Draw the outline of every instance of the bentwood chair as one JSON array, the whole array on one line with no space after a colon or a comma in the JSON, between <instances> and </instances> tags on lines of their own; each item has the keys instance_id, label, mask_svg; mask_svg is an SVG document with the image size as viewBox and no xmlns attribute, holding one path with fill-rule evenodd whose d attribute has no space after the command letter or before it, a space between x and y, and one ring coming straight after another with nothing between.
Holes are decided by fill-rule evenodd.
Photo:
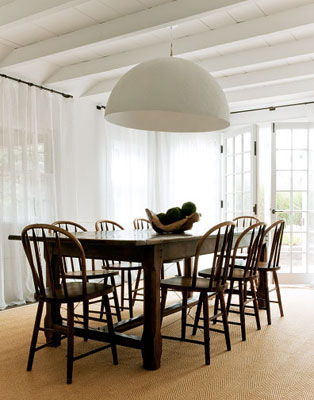
<instances>
[{"instance_id":1,"label":"bentwood chair","mask_svg":"<svg viewBox=\"0 0 314 400\"><path fill-rule=\"evenodd\" d=\"M260 220L256 217L252 216L239 216L235 218L234 217L233 222L235 222L235 228L240 228L244 229L256 223L260 222ZM247 257L247 248L241 248L238 252L238 254L237 258L243 259Z\"/></svg>"},{"instance_id":2,"label":"bentwood chair","mask_svg":"<svg viewBox=\"0 0 314 400\"><path fill-rule=\"evenodd\" d=\"M141 264L137 263L131 263L121 262L118 260L103 260L104 263L103 268L109 271L119 271L121 279L121 283L120 290L121 288L120 306L121 310L128 309L129 311L130 318L134 317L133 316L133 305L136 300L136 294L138 293L133 291L132 284L132 272L135 271L138 277L141 274L142 268ZM98 220L95 224L96 231L106 231L125 230L122 226L116 222L108 220ZM125 283L127 283L128 291L128 295L126 298L125 291ZM123 306L126 299L128 302L128 307ZM134 295L134 302L133 299L133 293Z\"/></svg>"},{"instance_id":3,"label":"bentwood chair","mask_svg":"<svg viewBox=\"0 0 314 400\"><path fill-rule=\"evenodd\" d=\"M265 225L264 223L256 223L245 229L238 238L235 244L231 259L228 277L229 287L225 292L228 293L227 310L228 314L233 313L240 314L240 322L229 320L229 324L240 325L241 327L242 340L246 341L245 315L253 315L256 319L257 329L261 330L258 306L256 294L257 269L263 244ZM244 243L248 243L248 253L246 258L242 260L238 260L238 254ZM199 272L200 277L209 278L211 274L211 268ZM254 314L249 313L244 309L253 301ZM231 303L233 295L238 295L239 299L239 304ZM195 321L197 326L200 315L197 311ZM218 307L218 303L216 300L215 305L215 313L217 313ZM231 309L231 306L241 308L238 310ZM250 286L250 293L247 289L248 283ZM215 320L214 323L222 321Z\"/></svg>"},{"instance_id":4,"label":"bentwood chair","mask_svg":"<svg viewBox=\"0 0 314 400\"><path fill-rule=\"evenodd\" d=\"M195 254L192 277L182 277L178 276L161 280L162 299L161 304L161 322L163 317L163 313L165 308L168 288L177 291L181 291L182 295L181 328L181 337L164 336L162 338L178 340L204 345L205 351L205 364L210 365L210 345L209 334L211 330L224 333L228 351L231 350L227 313L225 305L224 292L227 287L226 282L228 271L233 240L234 226L234 222L228 221L217 225L210 229L201 239L198 244ZM187 305L188 292L199 292L200 296L198 307L199 315L203 306L204 323L202 327L197 324L195 328L202 328L204 331L204 340L203 342L186 338L186 326L194 326L186 322L188 303ZM199 257L202 253L203 247L210 235L215 235L214 241L214 250L211 269L211 273L208 279L197 277ZM209 318L208 299L217 299L221 307L221 312L217 312ZM222 316L224 329L222 330L210 328L209 322L217 319Z\"/></svg>"},{"instance_id":5,"label":"bentwood chair","mask_svg":"<svg viewBox=\"0 0 314 400\"><path fill-rule=\"evenodd\" d=\"M281 317L285 316L284 315L277 272L280 268L280 264L279 266L281 248L284 229L285 221L283 220L279 220L274 223L267 228L265 232L265 237L269 239L269 244L268 261L264 262L259 261L258 269L260 276L260 281L264 283L264 290L265 306L267 313L267 320L269 325L271 325L271 310L270 303L278 303ZM268 275L272 276L275 286L271 290L269 287ZM270 300L269 293L276 290L277 300Z\"/></svg>"},{"instance_id":6,"label":"bentwood chair","mask_svg":"<svg viewBox=\"0 0 314 400\"><path fill-rule=\"evenodd\" d=\"M38 302L37 312L36 316L28 359L27 370L31 372L35 352L43 348L56 342L55 339L48 343L37 347L38 331L44 331L61 335L61 339L67 337L67 383L72 383L73 362L76 360L106 348L111 348L114 364L118 363L112 319L108 296L113 290L113 286L102 283L91 283L87 281L86 270L86 262L84 250L80 242L71 233L56 226L45 224L34 224L25 227L22 232L22 243L32 272L35 289L35 298ZM108 330L110 338L110 344L74 357L74 303L81 302L87 302L100 296L104 298L106 313ZM59 308L61 304L67 304L66 328L62 325L44 328L40 326L44 302ZM66 275L66 269L64 259L64 248L61 243L62 240L67 240L75 249L78 261L81 267L82 276L80 282L68 282ZM53 258L51 249L56 253ZM47 277L47 286L45 282L45 273ZM57 340L60 341L59 335Z\"/></svg>"},{"instance_id":7,"label":"bentwood chair","mask_svg":"<svg viewBox=\"0 0 314 400\"><path fill-rule=\"evenodd\" d=\"M121 321L121 316L114 276L119 275L118 271L107 271L103 269L95 269L95 263L93 259L91 263L91 268L86 270L86 276L88 281L98 279L103 279L105 284L109 280L113 288L113 294L112 298L114 302L115 314L117 317L118 321ZM80 268L76 268L77 264L73 257L64 257L66 273L66 279L82 279L82 272ZM87 229L81 225L75 222L71 221L56 221L51 224L57 226L69 232L87 232ZM84 313L102 314L102 311L88 310L88 306L99 302L99 300L94 300L83 305ZM95 318L90 317L91 320Z\"/></svg>"}]
</instances>

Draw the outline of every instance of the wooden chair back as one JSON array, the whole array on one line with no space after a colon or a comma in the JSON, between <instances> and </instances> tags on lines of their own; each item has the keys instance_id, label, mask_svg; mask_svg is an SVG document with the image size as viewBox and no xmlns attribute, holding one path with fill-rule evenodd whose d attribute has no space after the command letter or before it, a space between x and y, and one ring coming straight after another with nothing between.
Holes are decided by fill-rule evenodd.
<instances>
[{"instance_id":1,"label":"wooden chair back","mask_svg":"<svg viewBox=\"0 0 314 400\"><path fill-rule=\"evenodd\" d=\"M151 224L149 220L144 218L135 218L133 221L133 225L135 230L142 230L151 229Z\"/></svg>"},{"instance_id":2,"label":"wooden chair back","mask_svg":"<svg viewBox=\"0 0 314 400\"><path fill-rule=\"evenodd\" d=\"M63 229L53 225L43 224L33 224L25 227L22 232L22 241L25 253L32 271L33 279L35 288L36 296L45 299L47 294L45 289L47 285L50 289L52 298L57 300L61 293L63 299L68 300L68 285L66 277L66 269L61 239L67 238L75 246L77 257L79 261L82 274L82 296L86 296L87 292L86 287L87 280L86 275L86 262L84 250L80 242L69 232ZM52 248L56 256L54 262L57 265L52 265ZM47 284L44 282L47 275Z\"/></svg>"},{"instance_id":3,"label":"wooden chair back","mask_svg":"<svg viewBox=\"0 0 314 400\"><path fill-rule=\"evenodd\" d=\"M257 223L252 225L245 229L238 238L235 244L231 264L230 275L232 275L233 269L236 264L237 266L237 257L240 252L241 254L241 242L245 239L246 243L250 243L246 246L247 250L247 255L243 262L244 266L240 265L242 270L243 268L245 276L249 276L256 275L259 261L263 246L266 224L262 222Z\"/></svg>"},{"instance_id":4,"label":"wooden chair back","mask_svg":"<svg viewBox=\"0 0 314 400\"><path fill-rule=\"evenodd\" d=\"M71 221L56 221L52 223L52 225L57 226L69 232L87 232L87 229L81 225L75 222ZM75 265L77 265L77 259L73 257L64 257L66 272L72 271L73 272L76 270ZM92 264L92 270L95 270L95 266L93 261Z\"/></svg>"},{"instance_id":5,"label":"wooden chair back","mask_svg":"<svg viewBox=\"0 0 314 400\"><path fill-rule=\"evenodd\" d=\"M268 264L267 267L270 268L274 268L279 266L280 255L282 242L285 223L285 221L283 220L278 220L272 224L266 229L265 233L265 237L268 237L270 241L269 244Z\"/></svg>"},{"instance_id":6,"label":"wooden chair back","mask_svg":"<svg viewBox=\"0 0 314 400\"><path fill-rule=\"evenodd\" d=\"M71 221L66 221L56 221L52 223L52 225L57 226L69 232L87 232L87 229L83 226L75 222Z\"/></svg>"},{"instance_id":7,"label":"wooden chair back","mask_svg":"<svg viewBox=\"0 0 314 400\"><path fill-rule=\"evenodd\" d=\"M192 287L195 287L197 279L199 258L201 254L202 248L207 238L211 235L216 235L215 245L214 250L210 276L208 286L209 289L215 287L224 285L226 282L230 261L233 239L235 224L231 221L226 221L213 227L203 235L198 244L195 255L194 262L192 283Z\"/></svg>"},{"instance_id":8,"label":"wooden chair back","mask_svg":"<svg viewBox=\"0 0 314 400\"><path fill-rule=\"evenodd\" d=\"M100 220L96 221L95 226L96 231L111 231L120 230L124 230L124 229L121 225L116 222L108 220L102 219L104 220Z\"/></svg>"},{"instance_id":9,"label":"wooden chair back","mask_svg":"<svg viewBox=\"0 0 314 400\"><path fill-rule=\"evenodd\" d=\"M124 230L124 229L121 225L114 221L102 219L103 220L100 220L96 221L95 226L96 231L107 231ZM116 260L112 260L110 261L106 259L101 260L108 269L110 266L110 264L114 264Z\"/></svg>"},{"instance_id":10,"label":"wooden chair back","mask_svg":"<svg viewBox=\"0 0 314 400\"><path fill-rule=\"evenodd\" d=\"M245 228L261 221L256 217L252 216L239 216L235 218L231 221L235 222L235 227L238 228Z\"/></svg>"}]
</instances>

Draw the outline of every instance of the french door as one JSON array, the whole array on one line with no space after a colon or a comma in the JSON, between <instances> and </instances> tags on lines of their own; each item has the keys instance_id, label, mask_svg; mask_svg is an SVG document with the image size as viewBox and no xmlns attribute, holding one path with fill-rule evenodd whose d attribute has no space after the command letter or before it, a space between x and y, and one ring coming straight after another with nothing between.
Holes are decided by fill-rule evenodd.
<instances>
[{"instance_id":1,"label":"french door","mask_svg":"<svg viewBox=\"0 0 314 400\"><path fill-rule=\"evenodd\" d=\"M223 178L222 187L223 192L221 205L222 209L222 217L226 220L230 220L237 216L244 215L257 215L257 204L256 200L257 196L257 169L256 164L257 134L257 130L256 126L247 126L239 129L223 136L221 149L222 155L222 174Z\"/></svg>"},{"instance_id":2,"label":"french door","mask_svg":"<svg viewBox=\"0 0 314 400\"><path fill-rule=\"evenodd\" d=\"M281 267L281 282L290 283L308 283L313 281L314 271L314 148L314 130L312 124L304 123L277 123L273 125L271 140L272 157L271 162L271 212L270 217L271 223L281 218L286 221L280 261Z\"/></svg>"}]
</instances>

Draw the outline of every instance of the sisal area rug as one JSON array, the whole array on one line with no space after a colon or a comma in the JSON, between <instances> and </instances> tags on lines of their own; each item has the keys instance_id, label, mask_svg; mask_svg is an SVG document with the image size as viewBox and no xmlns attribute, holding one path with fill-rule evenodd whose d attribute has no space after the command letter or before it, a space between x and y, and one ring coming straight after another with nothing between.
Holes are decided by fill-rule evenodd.
<instances>
[{"instance_id":1,"label":"sisal area rug","mask_svg":"<svg viewBox=\"0 0 314 400\"><path fill-rule=\"evenodd\" d=\"M200 345L163 340L162 367L156 371L147 371L142 369L141 351L118 346L119 365L113 366L110 349L95 354L74 363L73 385L66 385L66 344L64 340L60 348L47 348L36 353L32 372L26 372L26 364L33 323L35 317L36 305L29 305L0 312L0 399L5 400L103 399L126 400L211 400L240 400L244 399L257 400L314 400L314 289L282 288L285 317L281 318L276 304L272 306L272 326L267 325L265 311L260 311L262 327L262 331L257 331L254 317L247 317L247 342L241 342L240 327L231 326L232 351L226 352L223 335L211 331L211 366L204 366L204 349ZM180 334L179 313L164 319L163 333L167 335ZM75 344L76 354L97 347L98 343L77 338ZM141 328L131 331L137 334L141 333ZM40 335L40 341L44 343L44 338ZM203 332L198 332L200 339Z\"/></svg>"}]
</instances>

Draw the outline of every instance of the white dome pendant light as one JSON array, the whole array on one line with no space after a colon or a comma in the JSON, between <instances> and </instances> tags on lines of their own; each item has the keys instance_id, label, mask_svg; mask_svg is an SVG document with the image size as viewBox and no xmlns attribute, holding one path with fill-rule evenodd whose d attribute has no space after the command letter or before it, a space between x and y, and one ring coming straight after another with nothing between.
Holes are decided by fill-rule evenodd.
<instances>
[{"instance_id":1,"label":"white dome pendant light","mask_svg":"<svg viewBox=\"0 0 314 400\"><path fill-rule=\"evenodd\" d=\"M229 127L229 107L224 92L216 81L205 69L190 61L169 56L155 59L138 64L121 77L114 87L109 97L105 112L105 118L111 123L129 128L152 131L171 132L206 132L220 130ZM172 40L171 43L171 52L172 56Z\"/></svg>"}]
</instances>

